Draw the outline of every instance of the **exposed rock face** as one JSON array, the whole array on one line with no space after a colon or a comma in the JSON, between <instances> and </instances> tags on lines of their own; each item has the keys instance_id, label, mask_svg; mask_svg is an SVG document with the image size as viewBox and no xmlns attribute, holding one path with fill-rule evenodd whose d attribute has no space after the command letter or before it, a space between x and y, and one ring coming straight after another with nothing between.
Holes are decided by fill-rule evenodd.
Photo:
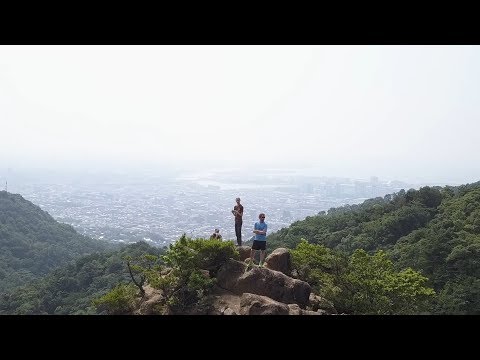
<instances>
[{"instance_id":1,"label":"exposed rock face","mask_svg":"<svg viewBox=\"0 0 480 360\"><path fill-rule=\"evenodd\" d=\"M234 310L231 309L231 308L227 308L223 311L222 315L237 315Z\"/></svg>"},{"instance_id":2,"label":"exposed rock face","mask_svg":"<svg viewBox=\"0 0 480 360\"><path fill-rule=\"evenodd\" d=\"M288 276L291 276L292 269L291 260L291 255L288 249L284 248L276 248L271 254L266 257L265 263L266 267L272 270L280 271L281 272Z\"/></svg>"},{"instance_id":3,"label":"exposed rock face","mask_svg":"<svg viewBox=\"0 0 480 360\"><path fill-rule=\"evenodd\" d=\"M289 315L301 315L302 313L302 309L296 304L288 304L289 311Z\"/></svg>"},{"instance_id":4,"label":"exposed rock face","mask_svg":"<svg viewBox=\"0 0 480 360\"><path fill-rule=\"evenodd\" d=\"M240 255L240 261L244 261L248 258L250 257L251 251L251 247L245 246L238 246L237 249Z\"/></svg>"},{"instance_id":5,"label":"exposed rock face","mask_svg":"<svg viewBox=\"0 0 480 360\"><path fill-rule=\"evenodd\" d=\"M304 310L300 308L297 304L288 304L289 310L289 315L324 315L324 313L316 312L308 310Z\"/></svg>"},{"instance_id":6,"label":"exposed rock face","mask_svg":"<svg viewBox=\"0 0 480 360\"><path fill-rule=\"evenodd\" d=\"M236 287L237 279L245 273L246 265L245 263L231 259L228 259L222 266L219 270L217 274L217 283L221 288L226 289L232 291Z\"/></svg>"},{"instance_id":7,"label":"exposed rock face","mask_svg":"<svg viewBox=\"0 0 480 360\"><path fill-rule=\"evenodd\" d=\"M214 315L324 315L337 313L332 303L318 295L311 293L311 288L308 283L292 277L291 256L288 249L282 248L277 249L268 256L265 262L265 267L254 266L248 269L244 259L249 259L251 247L243 246L238 248L241 261L230 259L224 263L216 274L217 280L212 292L197 305L182 314L201 315L205 314ZM146 284L144 298L136 300L136 309L132 313L140 315L150 315L157 314L168 315L174 313L164 303L161 290L157 290ZM201 274L207 278L212 275L206 270L200 270Z\"/></svg>"},{"instance_id":8,"label":"exposed rock face","mask_svg":"<svg viewBox=\"0 0 480 360\"><path fill-rule=\"evenodd\" d=\"M215 286L214 289L214 295L212 295L212 306L210 310L209 315L238 315L240 311L240 296L222 288Z\"/></svg>"},{"instance_id":9,"label":"exposed rock face","mask_svg":"<svg viewBox=\"0 0 480 360\"><path fill-rule=\"evenodd\" d=\"M289 307L285 304L275 301L268 297L255 294L247 293L243 293L240 304L240 315L289 315Z\"/></svg>"},{"instance_id":10,"label":"exposed rock face","mask_svg":"<svg viewBox=\"0 0 480 360\"><path fill-rule=\"evenodd\" d=\"M230 259L221 267L217 275L218 286L238 294L249 293L267 296L274 300L282 302L286 304L295 303L305 308L309 301L309 296L311 292L311 288L309 284L300 280L291 278L280 272L264 268L254 267L245 273L246 264L235 260Z\"/></svg>"},{"instance_id":11,"label":"exposed rock face","mask_svg":"<svg viewBox=\"0 0 480 360\"><path fill-rule=\"evenodd\" d=\"M332 303L324 298L318 295L311 293L309 297L309 308L314 311L320 311L327 314L337 314L337 312Z\"/></svg>"},{"instance_id":12,"label":"exposed rock face","mask_svg":"<svg viewBox=\"0 0 480 360\"><path fill-rule=\"evenodd\" d=\"M147 315L158 314L155 308L160 302L162 298L162 291L155 289L148 285L144 286L145 294L144 298L140 302L138 309L133 314L142 315Z\"/></svg>"},{"instance_id":13,"label":"exposed rock face","mask_svg":"<svg viewBox=\"0 0 480 360\"><path fill-rule=\"evenodd\" d=\"M316 312L308 310L302 310L302 315L324 315L324 313Z\"/></svg>"}]
</instances>

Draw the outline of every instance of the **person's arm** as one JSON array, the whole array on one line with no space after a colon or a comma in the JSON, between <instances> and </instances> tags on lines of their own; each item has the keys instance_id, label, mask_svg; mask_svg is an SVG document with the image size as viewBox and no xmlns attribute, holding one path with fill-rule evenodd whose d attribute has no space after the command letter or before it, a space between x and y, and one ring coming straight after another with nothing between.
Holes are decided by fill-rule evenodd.
<instances>
[{"instance_id":1,"label":"person's arm","mask_svg":"<svg viewBox=\"0 0 480 360\"><path fill-rule=\"evenodd\" d=\"M265 236L267 233L267 225L265 225L265 228L263 232Z\"/></svg>"},{"instance_id":2,"label":"person's arm","mask_svg":"<svg viewBox=\"0 0 480 360\"><path fill-rule=\"evenodd\" d=\"M265 224L265 230L256 230L256 234L266 235L267 231L267 227Z\"/></svg>"},{"instance_id":3,"label":"person's arm","mask_svg":"<svg viewBox=\"0 0 480 360\"><path fill-rule=\"evenodd\" d=\"M255 223L253 233L258 234L262 234L265 233L261 230L256 229L258 228L258 223Z\"/></svg>"},{"instance_id":4,"label":"person's arm","mask_svg":"<svg viewBox=\"0 0 480 360\"><path fill-rule=\"evenodd\" d=\"M233 212L232 213L235 215L239 215L237 216L243 217L243 210L240 211L235 209L231 211Z\"/></svg>"}]
</instances>

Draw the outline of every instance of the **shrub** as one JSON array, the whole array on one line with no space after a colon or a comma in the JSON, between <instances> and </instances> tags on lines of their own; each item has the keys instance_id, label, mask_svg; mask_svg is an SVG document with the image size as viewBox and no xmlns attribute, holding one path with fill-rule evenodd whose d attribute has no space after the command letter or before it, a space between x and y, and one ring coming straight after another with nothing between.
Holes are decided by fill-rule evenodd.
<instances>
[{"instance_id":1,"label":"shrub","mask_svg":"<svg viewBox=\"0 0 480 360\"><path fill-rule=\"evenodd\" d=\"M111 290L111 291L99 298L94 300L93 303L96 307L98 312L103 312L105 311L109 314L125 314L130 312L133 308L135 301L137 293L135 287L131 284L120 284Z\"/></svg>"}]
</instances>

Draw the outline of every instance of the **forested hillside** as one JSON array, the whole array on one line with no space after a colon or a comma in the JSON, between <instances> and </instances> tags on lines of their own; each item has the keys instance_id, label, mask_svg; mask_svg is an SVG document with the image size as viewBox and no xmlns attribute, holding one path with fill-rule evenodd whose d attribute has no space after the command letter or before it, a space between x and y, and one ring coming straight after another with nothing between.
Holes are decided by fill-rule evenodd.
<instances>
[{"instance_id":1,"label":"forested hillside","mask_svg":"<svg viewBox=\"0 0 480 360\"><path fill-rule=\"evenodd\" d=\"M280 246L292 248L293 276L310 284L315 293L332 302L339 312L349 314L480 314L480 182L456 187L424 187L418 190L403 191L380 198L370 199L359 205L348 205L330 210L294 223L290 226L268 236L267 247L269 253ZM102 252L108 245L77 234L71 226L60 224L44 211L17 195L0 192L0 314L93 314L97 312L93 300L118 301L117 291L125 285L133 294L135 290L125 264L125 257L140 258L150 254L156 258L167 250L154 248L143 242L128 246L118 251ZM192 249L184 248L181 241L170 247L168 255L173 259L180 272L169 271L166 280L154 285L167 290L178 282L181 269L189 266L195 275L202 269L192 262ZM211 251L208 240L185 240L187 244ZM195 290L199 285L198 276L186 282ZM141 266L134 271L144 271Z\"/></svg>"},{"instance_id":2,"label":"forested hillside","mask_svg":"<svg viewBox=\"0 0 480 360\"><path fill-rule=\"evenodd\" d=\"M12 194L5 191L0 191L0 293L15 286L22 285L38 277L46 274L53 269L81 256L108 249L112 249L113 245L88 238L77 233L72 226L60 223L55 220L46 212L17 194Z\"/></svg>"},{"instance_id":3,"label":"forested hillside","mask_svg":"<svg viewBox=\"0 0 480 360\"><path fill-rule=\"evenodd\" d=\"M54 271L42 278L3 294L0 300L0 314L93 314L97 313L92 301L106 293L118 284L131 282L124 259L128 256L136 258L146 254L158 256L165 251L153 247L144 242L138 242L119 250L106 253L98 253L82 257L76 261Z\"/></svg>"},{"instance_id":4,"label":"forested hillside","mask_svg":"<svg viewBox=\"0 0 480 360\"><path fill-rule=\"evenodd\" d=\"M410 267L428 278L427 284L435 289L436 294L429 307L429 312L444 314L480 314L480 182L456 187L424 187L418 190L401 191L383 198L370 199L359 205L350 205L330 210L294 223L290 226L268 236L268 248L273 249L280 246L295 248L304 238L310 243L325 246L340 254L351 255L358 249L363 249L372 255L379 250L383 250L392 261L394 266L398 271Z\"/></svg>"}]
</instances>

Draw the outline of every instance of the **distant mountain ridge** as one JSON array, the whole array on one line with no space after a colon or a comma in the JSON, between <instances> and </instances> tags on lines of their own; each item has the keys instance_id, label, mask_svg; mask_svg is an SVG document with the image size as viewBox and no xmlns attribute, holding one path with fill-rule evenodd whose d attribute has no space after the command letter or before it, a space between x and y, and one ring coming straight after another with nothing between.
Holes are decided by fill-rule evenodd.
<instances>
[{"instance_id":1,"label":"distant mountain ridge","mask_svg":"<svg viewBox=\"0 0 480 360\"><path fill-rule=\"evenodd\" d=\"M22 285L29 281L46 274L55 268L82 256L112 248L113 245L92 239L77 233L72 226L60 223L38 206L25 199L20 194L12 194L5 191L0 191L0 292L18 285Z\"/></svg>"}]
</instances>

